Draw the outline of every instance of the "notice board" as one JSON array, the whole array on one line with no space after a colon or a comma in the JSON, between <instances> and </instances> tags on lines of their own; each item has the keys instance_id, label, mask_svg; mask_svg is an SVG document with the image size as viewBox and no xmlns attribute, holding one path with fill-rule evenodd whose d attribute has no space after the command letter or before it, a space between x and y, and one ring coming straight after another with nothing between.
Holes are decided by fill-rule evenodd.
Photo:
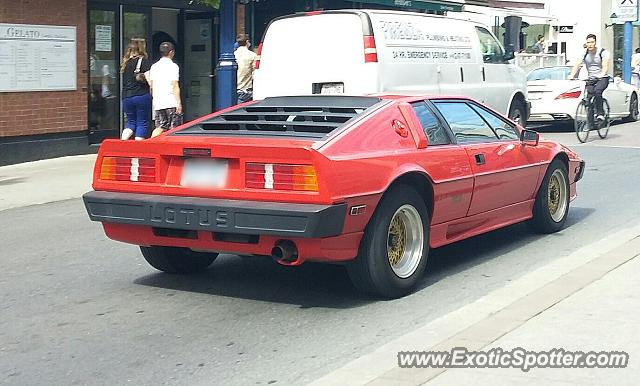
<instances>
[{"instance_id":1,"label":"notice board","mask_svg":"<svg viewBox=\"0 0 640 386\"><path fill-rule=\"evenodd\" d=\"M13 24L0 23L0 92L49 91L77 90L76 44L76 26L66 26Z\"/></svg>"}]
</instances>

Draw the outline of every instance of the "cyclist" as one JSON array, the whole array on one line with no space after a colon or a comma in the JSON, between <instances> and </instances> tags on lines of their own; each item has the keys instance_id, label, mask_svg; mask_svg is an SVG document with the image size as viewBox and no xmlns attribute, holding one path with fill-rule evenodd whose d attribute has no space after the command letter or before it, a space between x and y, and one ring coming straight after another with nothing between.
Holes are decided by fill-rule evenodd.
<instances>
[{"instance_id":1,"label":"cyclist","mask_svg":"<svg viewBox=\"0 0 640 386\"><path fill-rule=\"evenodd\" d=\"M596 35L590 33L586 38L586 51L583 57L578 59L572 69L568 79L575 79L579 69L584 64L587 70L589 78L586 85L586 89L589 96L595 95L596 119L599 121L604 121L603 99L602 95L604 90L609 86L609 70L610 52L603 48L599 49L596 46Z\"/></svg>"}]
</instances>

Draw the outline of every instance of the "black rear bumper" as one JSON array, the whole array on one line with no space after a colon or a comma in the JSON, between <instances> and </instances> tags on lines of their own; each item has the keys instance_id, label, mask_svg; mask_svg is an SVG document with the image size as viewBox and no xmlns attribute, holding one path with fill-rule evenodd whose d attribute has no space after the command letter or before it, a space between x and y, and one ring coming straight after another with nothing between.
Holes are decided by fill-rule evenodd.
<instances>
[{"instance_id":1,"label":"black rear bumper","mask_svg":"<svg viewBox=\"0 0 640 386\"><path fill-rule=\"evenodd\" d=\"M82 195L90 220L108 223L118 223L187 230L200 230L240 234L285 236L290 237L317 238L336 236L342 233L346 214L346 204L326 205L282 203L232 200L111 192L93 191Z\"/></svg>"}]
</instances>

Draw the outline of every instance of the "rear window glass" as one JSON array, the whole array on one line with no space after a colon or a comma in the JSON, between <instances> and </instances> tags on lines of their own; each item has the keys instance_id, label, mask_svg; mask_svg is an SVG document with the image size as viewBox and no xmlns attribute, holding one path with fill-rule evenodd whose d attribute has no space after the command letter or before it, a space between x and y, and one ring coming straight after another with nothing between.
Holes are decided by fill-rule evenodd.
<instances>
[{"instance_id":1,"label":"rear window glass","mask_svg":"<svg viewBox=\"0 0 640 386\"><path fill-rule=\"evenodd\" d=\"M552 67L550 68L542 68L536 69L530 72L527 76L527 81L546 80L565 80L570 75L571 67Z\"/></svg>"}]
</instances>

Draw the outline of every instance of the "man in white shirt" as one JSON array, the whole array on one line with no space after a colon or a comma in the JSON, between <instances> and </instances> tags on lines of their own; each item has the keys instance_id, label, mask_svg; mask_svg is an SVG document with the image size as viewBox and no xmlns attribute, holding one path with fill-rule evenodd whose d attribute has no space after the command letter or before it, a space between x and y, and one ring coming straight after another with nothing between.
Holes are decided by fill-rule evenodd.
<instances>
[{"instance_id":1,"label":"man in white shirt","mask_svg":"<svg viewBox=\"0 0 640 386\"><path fill-rule=\"evenodd\" d=\"M175 48L171 42L164 42L160 45L159 50L162 56L156 63L152 65L149 74L150 85L152 90L154 114L155 116L155 128L151 136L154 137L166 131L182 124L182 107L180 95L179 78L179 66L172 61L175 54Z\"/></svg>"},{"instance_id":2,"label":"man in white shirt","mask_svg":"<svg viewBox=\"0 0 640 386\"><path fill-rule=\"evenodd\" d=\"M237 74L237 91L239 102L245 102L251 100L252 96L252 92L253 72L255 68L255 62L258 56L248 48L251 46L247 34L239 34L237 38L238 47L234 53L238 65Z\"/></svg>"}]
</instances>

